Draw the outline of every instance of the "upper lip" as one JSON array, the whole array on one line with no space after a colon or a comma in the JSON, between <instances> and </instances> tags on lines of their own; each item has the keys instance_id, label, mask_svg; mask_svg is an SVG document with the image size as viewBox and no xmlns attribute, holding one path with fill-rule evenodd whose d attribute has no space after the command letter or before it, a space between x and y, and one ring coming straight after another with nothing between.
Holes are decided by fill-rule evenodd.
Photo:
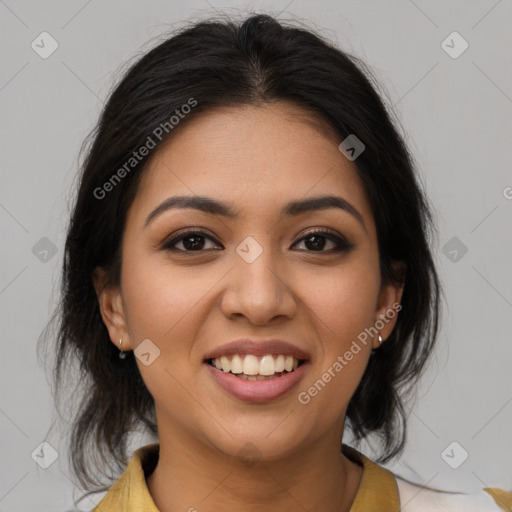
<instances>
[{"instance_id":1,"label":"upper lip","mask_svg":"<svg viewBox=\"0 0 512 512\"><path fill-rule=\"evenodd\" d=\"M273 355L290 355L300 360L309 359L309 354L291 343L276 338L270 339L242 338L223 345L216 348L206 355L205 360L214 359L222 356L239 355L247 355L251 354L256 356Z\"/></svg>"}]
</instances>

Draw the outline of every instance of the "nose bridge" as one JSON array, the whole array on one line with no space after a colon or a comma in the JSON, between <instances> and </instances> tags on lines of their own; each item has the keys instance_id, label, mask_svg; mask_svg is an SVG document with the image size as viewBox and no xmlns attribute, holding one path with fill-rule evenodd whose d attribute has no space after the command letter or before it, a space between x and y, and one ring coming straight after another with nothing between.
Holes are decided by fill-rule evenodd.
<instances>
[{"instance_id":1,"label":"nose bridge","mask_svg":"<svg viewBox=\"0 0 512 512\"><path fill-rule=\"evenodd\" d=\"M278 264L277 257L274 250L270 247L270 237L258 237L259 241L250 235L240 243L236 249L236 255L233 260L237 270L237 278L242 286L249 287L262 294L275 293L276 289L284 285L276 275Z\"/></svg>"},{"instance_id":2,"label":"nose bridge","mask_svg":"<svg viewBox=\"0 0 512 512\"><path fill-rule=\"evenodd\" d=\"M234 270L231 274L230 284L223 301L223 307L226 315L242 314L255 323L263 323L276 316L282 315L293 316L295 309L295 303L290 290L280 269L280 263L278 257L270 246L269 237L259 237L259 241L252 237L247 237L237 246L233 259Z\"/></svg>"}]
</instances>

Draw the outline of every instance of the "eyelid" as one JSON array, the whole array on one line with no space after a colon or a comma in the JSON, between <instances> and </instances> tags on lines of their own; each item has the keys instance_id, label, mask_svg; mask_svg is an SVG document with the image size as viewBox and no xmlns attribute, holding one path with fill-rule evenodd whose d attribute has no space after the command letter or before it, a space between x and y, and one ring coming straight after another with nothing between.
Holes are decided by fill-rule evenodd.
<instances>
[{"instance_id":1,"label":"eyelid","mask_svg":"<svg viewBox=\"0 0 512 512\"><path fill-rule=\"evenodd\" d=\"M349 251L355 247L346 237L331 228L323 227L312 228L301 233L299 237L292 245L292 247L301 242L309 236L317 235L326 238L337 246L327 251L315 251L301 250L301 252L316 253L324 253L329 254ZM222 245L219 241L204 228L200 227L189 227L175 232L164 240L161 245L161 249L171 251L179 254L194 253L198 254L220 249L204 249L196 251L187 251L173 247L188 236L197 235L210 240L217 245Z\"/></svg>"},{"instance_id":2,"label":"eyelid","mask_svg":"<svg viewBox=\"0 0 512 512\"><path fill-rule=\"evenodd\" d=\"M162 248L177 243L188 236L197 235L210 239L217 244L221 245L219 241L211 234L205 228L199 227L190 227L188 228L184 228L173 233L167 236L161 244L160 244Z\"/></svg>"},{"instance_id":3,"label":"eyelid","mask_svg":"<svg viewBox=\"0 0 512 512\"><path fill-rule=\"evenodd\" d=\"M318 235L330 240L338 246L333 249L326 251L305 251L307 252L316 253L314 252L323 253L329 253L347 251L352 249L356 246L348 240L345 236L330 228L322 227L318 228L312 228L300 234L300 236L296 242L294 242L292 246L302 241L309 236Z\"/></svg>"},{"instance_id":4,"label":"eyelid","mask_svg":"<svg viewBox=\"0 0 512 512\"><path fill-rule=\"evenodd\" d=\"M316 234L323 235L330 235L334 238L338 238L341 240L346 241L345 237L336 231L330 228L324 227L318 227L314 228L309 228L305 231L301 233L297 241L301 240L305 237Z\"/></svg>"}]
</instances>

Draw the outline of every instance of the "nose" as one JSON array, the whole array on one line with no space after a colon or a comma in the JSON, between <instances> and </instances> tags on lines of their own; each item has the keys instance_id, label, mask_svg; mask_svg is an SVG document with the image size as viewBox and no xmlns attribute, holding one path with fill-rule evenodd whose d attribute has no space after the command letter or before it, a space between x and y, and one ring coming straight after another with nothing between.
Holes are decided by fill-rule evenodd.
<instances>
[{"instance_id":1,"label":"nose","mask_svg":"<svg viewBox=\"0 0 512 512\"><path fill-rule=\"evenodd\" d=\"M286 274L283 269L270 250L265 250L253 261L249 263L235 252L233 259L234 268L227 276L229 280L221 301L221 308L225 316L231 319L242 316L255 325L264 325L276 319L293 318L297 310L297 303L290 285L286 280Z\"/></svg>"}]
</instances>

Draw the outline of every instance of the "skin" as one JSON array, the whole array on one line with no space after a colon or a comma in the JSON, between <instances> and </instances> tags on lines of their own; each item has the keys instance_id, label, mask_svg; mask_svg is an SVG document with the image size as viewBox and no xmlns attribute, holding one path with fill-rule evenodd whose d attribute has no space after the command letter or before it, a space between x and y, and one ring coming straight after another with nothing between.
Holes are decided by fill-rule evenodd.
<instances>
[{"instance_id":1,"label":"skin","mask_svg":"<svg viewBox=\"0 0 512 512\"><path fill-rule=\"evenodd\" d=\"M376 231L370 206L354 164L340 152L332 135L300 109L284 102L265 105L223 108L201 114L177 132L151 159L129 212L122 242L121 286L106 285L105 272L98 267L94 280L103 318L113 344L128 351L148 338L162 351L148 367L137 360L138 368L155 401L161 455L156 469L147 479L148 490L160 511L243 509L247 511L292 511L301 510L348 511L353 503L364 470L339 452L347 406L366 368L371 349L380 346L375 336L306 406L298 402L297 393L308 389L350 346L360 332L373 325L401 298L403 287L381 282ZM310 353L310 366L297 387L280 399L265 403L246 403L227 394L212 378L202 360L212 349L244 336L279 337ZM229 204L241 212L235 220L190 209L173 209L160 214L144 227L145 219L161 202L173 195L206 196ZM288 201L332 194L346 199L361 213L364 225L348 212L335 208L307 212L295 217L280 217L280 210ZM178 253L160 248L170 235L190 226L206 233L202 250ZM327 238L316 239L326 244L318 249L303 237L313 228L330 228L354 245L350 251L329 252L337 244ZM234 250L248 236L255 238L264 251L254 262L248 263ZM239 452L249 441L258 451L257 460L250 466L240 461ZM384 340L391 334L397 316L380 331ZM183 241L175 246L185 251Z\"/></svg>"}]
</instances>

